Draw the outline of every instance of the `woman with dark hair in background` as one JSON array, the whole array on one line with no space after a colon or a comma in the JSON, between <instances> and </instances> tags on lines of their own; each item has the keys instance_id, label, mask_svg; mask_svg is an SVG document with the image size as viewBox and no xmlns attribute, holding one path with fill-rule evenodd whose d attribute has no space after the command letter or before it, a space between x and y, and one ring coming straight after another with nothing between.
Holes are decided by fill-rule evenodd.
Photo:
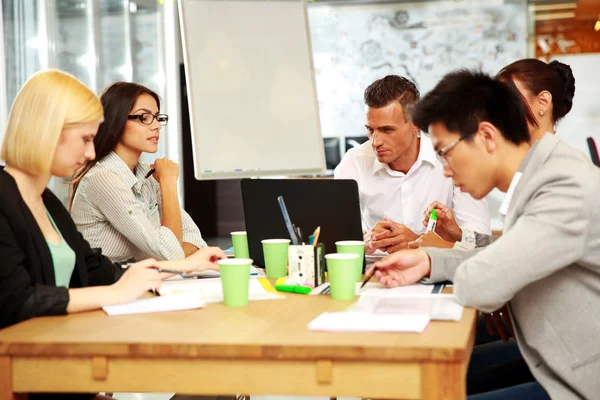
<instances>
[{"instance_id":1,"label":"woman with dark hair in background","mask_svg":"<svg viewBox=\"0 0 600 400\"><path fill-rule=\"evenodd\" d=\"M112 261L135 260L151 257L161 260L181 259L206 245L198 228L188 214L180 207L177 190L179 170L177 163L164 158L156 159L152 166L140 161L141 153L157 153L161 128L167 124L169 116L160 113L160 99L155 92L139 84L118 81L106 88L100 98L104 108L104 119L94 140L97 158L86 163L72 178L71 213L78 229L93 247L99 247Z\"/></svg>"}]
</instances>

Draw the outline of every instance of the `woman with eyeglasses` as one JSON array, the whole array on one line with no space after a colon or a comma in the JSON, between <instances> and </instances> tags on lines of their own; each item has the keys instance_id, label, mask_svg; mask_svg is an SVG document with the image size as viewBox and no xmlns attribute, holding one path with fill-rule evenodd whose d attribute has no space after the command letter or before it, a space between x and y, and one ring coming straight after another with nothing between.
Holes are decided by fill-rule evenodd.
<instances>
[{"instance_id":1,"label":"woman with eyeglasses","mask_svg":"<svg viewBox=\"0 0 600 400\"><path fill-rule=\"evenodd\" d=\"M138 260L151 257L161 260L181 259L206 246L198 228L188 214L180 207L177 190L179 170L177 163L165 158L158 158L151 166L139 160L143 153L157 153L161 128L168 123L168 115L160 113L160 99L155 92L139 84L118 81L106 88L100 98L104 108L104 119L94 140L97 157L85 163L73 177L70 210L78 229L93 247L99 247L112 261Z\"/></svg>"}]
</instances>

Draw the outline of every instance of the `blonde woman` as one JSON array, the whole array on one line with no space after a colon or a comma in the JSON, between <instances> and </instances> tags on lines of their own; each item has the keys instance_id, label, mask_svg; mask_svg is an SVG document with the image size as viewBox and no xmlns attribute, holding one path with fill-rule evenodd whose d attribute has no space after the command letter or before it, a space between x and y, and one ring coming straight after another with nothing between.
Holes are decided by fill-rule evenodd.
<instances>
[{"instance_id":1,"label":"blonde woman","mask_svg":"<svg viewBox=\"0 0 600 400\"><path fill-rule=\"evenodd\" d=\"M225 255L219 248L206 248L181 261L161 262L151 259L134 264L124 272L121 267L112 263L98 251L93 250L78 232L67 210L53 193L46 188L51 176L70 177L85 161L95 159L93 139L103 118L103 110L99 99L82 83L66 73L52 70L35 74L27 81L15 99L9 118L0 156L6 163L6 167L0 167L0 297L0 329L30 318L79 312L98 309L104 306L132 301L146 291L160 287L161 279L168 276L158 272L157 266L184 272L218 268L214 262ZM70 397L61 394L61 399Z\"/></svg>"}]
</instances>

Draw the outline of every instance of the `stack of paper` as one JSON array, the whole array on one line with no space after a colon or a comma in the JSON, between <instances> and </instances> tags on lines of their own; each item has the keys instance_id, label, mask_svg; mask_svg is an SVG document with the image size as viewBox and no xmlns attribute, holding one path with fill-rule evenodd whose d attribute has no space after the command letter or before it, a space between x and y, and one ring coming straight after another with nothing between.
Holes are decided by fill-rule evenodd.
<instances>
[{"instance_id":1,"label":"stack of paper","mask_svg":"<svg viewBox=\"0 0 600 400\"><path fill-rule=\"evenodd\" d=\"M202 299L207 303L218 303L223 301L223 295L221 279L184 279L186 280L168 281L163 281L159 293L162 296L184 293L194 293L199 294ZM285 297L277 293L267 281L264 287L261 282L260 278L250 279L249 288L249 300L264 300L281 299ZM269 287L273 291L265 289L265 286Z\"/></svg>"},{"instance_id":2,"label":"stack of paper","mask_svg":"<svg viewBox=\"0 0 600 400\"><path fill-rule=\"evenodd\" d=\"M308 324L309 330L318 331L343 332L415 332L420 333L424 331L430 320L427 315L390 315L374 314L358 312L338 312L336 313L324 313L319 316Z\"/></svg>"},{"instance_id":3,"label":"stack of paper","mask_svg":"<svg viewBox=\"0 0 600 400\"><path fill-rule=\"evenodd\" d=\"M110 316L148 313L183 310L202 308L205 304L201 297L196 293L185 293L166 297L158 297L136 300L127 304L103 307L103 310Z\"/></svg>"}]
</instances>

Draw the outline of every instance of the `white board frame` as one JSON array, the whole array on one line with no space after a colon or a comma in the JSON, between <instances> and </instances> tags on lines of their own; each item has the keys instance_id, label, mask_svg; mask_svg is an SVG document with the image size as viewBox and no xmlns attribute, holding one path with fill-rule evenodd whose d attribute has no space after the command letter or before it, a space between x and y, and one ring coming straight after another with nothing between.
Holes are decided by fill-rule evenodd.
<instances>
[{"instance_id":1,"label":"white board frame","mask_svg":"<svg viewBox=\"0 0 600 400\"><path fill-rule=\"evenodd\" d=\"M184 62L185 66L186 83L188 99L194 168L194 175L197 180L234 179L249 177L274 176L312 175L325 173L325 156L321 131L314 67L308 18L307 2L303 0L219 0L179 0L179 10ZM287 168L284 164L280 168L219 171L207 170L197 148L201 145L198 138L202 137L197 133L201 130L200 117L194 106L196 102L194 92L194 71L200 70L193 65L194 61L190 55L190 49L191 43L188 30L189 23L194 23L193 18L191 22L186 15L186 6L191 2L220 3L231 3L232 10L240 1L246 2L263 3L270 4L280 2L294 2L303 8L304 30L308 47L308 63L311 78L310 87L312 91L312 103L309 107L314 107L314 112L316 117L313 134L317 136L319 147L314 150L319 152L320 165L297 168ZM224 152L223 157L236 157L234 154ZM288 147L285 151L294 152L293 148ZM261 149L248 149L248 151L255 151ZM259 156L265 156L264 152Z\"/></svg>"}]
</instances>

